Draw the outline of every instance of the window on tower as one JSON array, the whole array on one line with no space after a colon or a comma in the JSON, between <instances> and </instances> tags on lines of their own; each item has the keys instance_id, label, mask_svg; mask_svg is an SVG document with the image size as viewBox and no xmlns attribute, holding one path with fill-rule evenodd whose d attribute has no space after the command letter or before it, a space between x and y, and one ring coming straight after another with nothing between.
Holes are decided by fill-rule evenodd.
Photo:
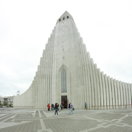
<instances>
[{"instance_id":1,"label":"window on tower","mask_svg":"<svg viewBox=\"0 0 132 132\"><path fill-rule=\"evenodd\" d=\"M66 69L63 67L62 66L61 73L61 91L62 93L66 93L67 91L67 80Z\"/></svg>"}]
</instances>

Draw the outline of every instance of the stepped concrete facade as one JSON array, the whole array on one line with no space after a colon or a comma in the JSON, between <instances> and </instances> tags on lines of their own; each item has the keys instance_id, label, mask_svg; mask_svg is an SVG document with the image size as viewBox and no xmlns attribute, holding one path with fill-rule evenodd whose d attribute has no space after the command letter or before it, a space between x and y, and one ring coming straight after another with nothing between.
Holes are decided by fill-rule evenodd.
<instances>
[{"instance_id":1,"label":"stepped concrete facade","mask_svg":"<svg viewBox=\"0 0 132 132\"><path fill-rule=\"evenodd\" d=\"M82 40L71 15L66 11L58 20L54 29L49 39L40 61L38 69L29 89L24 93L15 97L14 100L14 107L23 108L41 108L46 109L48 103L52 104L58 102L56 103L63 104L66 108L68 103L72 103L76 109L83 109L86 107L89 109L110 109L131 107L132 101L132 84L125 83L112 78L102 72L93 61L90 57Z\"/></svg>"}]
</instances>

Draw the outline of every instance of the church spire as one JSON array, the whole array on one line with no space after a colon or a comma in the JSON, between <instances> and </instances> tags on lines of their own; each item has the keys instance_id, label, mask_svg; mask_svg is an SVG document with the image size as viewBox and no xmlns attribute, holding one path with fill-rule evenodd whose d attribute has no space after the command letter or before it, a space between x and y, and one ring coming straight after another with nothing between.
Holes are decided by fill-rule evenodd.
<instances>
[{"instance_id":1,"label":"church spire","mask_svg":"<svg viewBox=\"0 0 132 132\"><path fill-rule=\"evenodd\" d=\"M61 22L68 19L72 19L73 21L73 19L69 12L65 11L60 17L57 22Z\"/></svg>"}]
</instances>

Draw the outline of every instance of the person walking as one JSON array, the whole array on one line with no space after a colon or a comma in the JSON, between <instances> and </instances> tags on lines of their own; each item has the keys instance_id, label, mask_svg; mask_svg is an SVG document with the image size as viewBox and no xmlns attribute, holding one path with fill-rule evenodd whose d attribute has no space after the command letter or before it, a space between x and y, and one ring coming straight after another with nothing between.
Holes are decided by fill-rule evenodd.
<instances>
[{"instance_id":1,"label":"person walking","mask_svg":"<svg viewBox=\"0 0 132 132\"><path fill-rule=\"evenodd\" d=\"M58 115L59 105L58 103L55 103L55 108L54 106L55 111L55 115Z\"/></svg>"}]
</instances>

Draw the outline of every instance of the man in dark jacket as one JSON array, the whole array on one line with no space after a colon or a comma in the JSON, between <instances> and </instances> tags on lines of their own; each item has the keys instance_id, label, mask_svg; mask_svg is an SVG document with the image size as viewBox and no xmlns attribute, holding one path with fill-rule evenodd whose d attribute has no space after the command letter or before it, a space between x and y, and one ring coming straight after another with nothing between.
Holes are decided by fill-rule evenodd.
<instances>
[{"instance_id":1,"label":"man in dark jacket","mask_svg":"<svg viewBox=\"0 0 132 132\"><path fill-rule=\"evenodd\" d=\"M55 111L55 115L58 115L59 105L58 103L55 103L55 108L54 106Z\"/></svg>"}]
</instances>

